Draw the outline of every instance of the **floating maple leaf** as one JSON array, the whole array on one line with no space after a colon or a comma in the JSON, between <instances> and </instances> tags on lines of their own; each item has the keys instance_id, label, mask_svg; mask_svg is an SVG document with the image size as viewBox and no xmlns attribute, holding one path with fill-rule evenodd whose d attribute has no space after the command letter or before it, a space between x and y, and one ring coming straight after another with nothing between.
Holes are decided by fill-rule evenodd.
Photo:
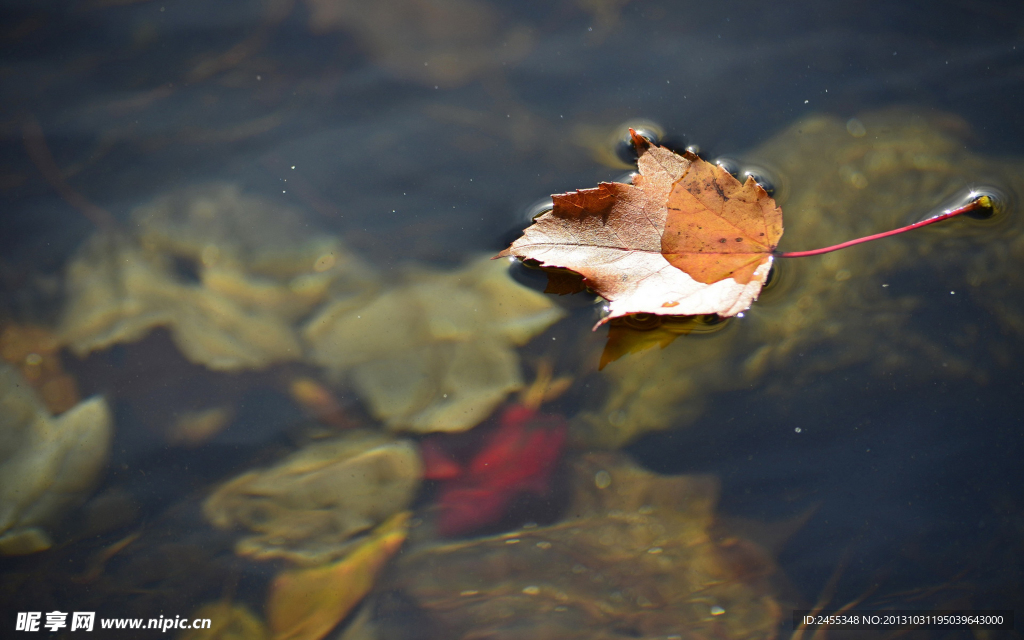
<instances>
[{"instance_id":1,"label":"floating maple leaf","mask_svg":"<svg viewBox=\"0 0 1024 640\"><path fill-rule=\"evenodd\" d=\"M766 282L774 256L788 258L813 256L901 233L970 212L988 217L1003 207L997 192L985 188L973 190L966 204L900 228L809 251L776 252L783 230L781 209L751 176L743 184L718 165L705 162L693 153L678 154L649 142L630 128L631 137L638 153L638 173L631 184L602 183L596 188L554 195L552 210L538 217L519 239L495 257L512 256L533 261L549 273L548 293L571 293L587 287L609 301L609 313L597 326L619 317L637 314L677 316L715 315L729 318L749 308ZM567 271L583 276L581 281Z\"/></svg>"},{"instance_id":2,"label":"floating maple leaf","mask_svg":"<svg viewBox=\"0 0 1024 640\"><path fill-rule=\"evenodd\" d=\"M630 130L638 153L638 169L632 185L603 182L597 187L553 196L554 208L537 219L510 247L498 255L536 260L542 267L572 270L584 277L584 284L610 302L609 313L599 324L618 317L639 313L674 315L716 314L730 317L748 308L757 297L769 273L774 250L782 234L782 213L773 200L751 177L743 184L720 167L706 162L690 152L680 155L651 143Z\"/></svg>"}]
</instances>

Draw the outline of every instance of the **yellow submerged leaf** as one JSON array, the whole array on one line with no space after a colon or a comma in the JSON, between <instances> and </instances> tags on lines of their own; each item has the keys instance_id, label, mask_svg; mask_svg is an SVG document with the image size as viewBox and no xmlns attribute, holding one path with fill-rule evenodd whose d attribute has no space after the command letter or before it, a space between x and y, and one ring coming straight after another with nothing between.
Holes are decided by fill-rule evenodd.
<instances>
[{"instance_id":1,"label":"yellow submerged leaf","mask_svg":"<svg viewBox=\"0 0 1024 640\"><path fill-rule=\"evenodd\" d=\"M355 548L349 555L337 562L313 568L289 570L280 573L272 583L266 607L266 615L275 640L319 640L328 634L363 598L371 589L380 570L401 546L407 535L410 512L406 511L394 515L377 527L367 540Z\"/></svg>"},{"instance_id":2,"label":"yellow submerged leaf","mask_svg":"<svg viewBox=\"0 0 1024 640\"><path fill-rule=\"evenodd\" d=\"M664 348L680 335L713 333L724 328L727 320L714 315L680 316L665 316L650 314L636 314L611 320L607 343L600 359L599 369L629 353L638 353L657 346Z\"/></svg>"}]
</instances>

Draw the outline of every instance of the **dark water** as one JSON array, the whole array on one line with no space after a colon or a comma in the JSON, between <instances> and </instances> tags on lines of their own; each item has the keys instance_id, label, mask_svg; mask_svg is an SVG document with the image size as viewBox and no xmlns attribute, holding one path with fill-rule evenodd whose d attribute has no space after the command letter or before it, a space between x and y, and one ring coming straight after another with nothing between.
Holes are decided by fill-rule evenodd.
<instances>
[{"instance_id":1,"label":"dark water","mask_svg":"<svg viewBox=\"0 0 1024 640\"><path fill-rule=\"evenodd\" d=\"M629 118L646 116L711 156L750 149L807 113L852 115L893 106L949 111L970 124L970 148L991 156L1024 156L1024 12L1016 2L741 3L608 2L588 11L582 2L485 3L496 22L467 25L486 34L467 45L455 42L452 67L439 75L421 68L417 24L400 24L411 36L339 28L310 30L311 5L301 2L97 2L5 2L0 37L0 199L0 310L5 318L47 324L55 320L60 301L53 279L94 226L47 183L25 148L24 122L37 121L56 164L72 189L124 222L132 208L168 190L213 178L309 211L316 224L338 235L385 273L408 261L453 267L468 255L497 249L523 208L543 195L593 185L623 172L594 161L578 126L610 127ZM726 391L707 398L705 411L692 427L644 436L627 450L659 472L716 474L723 480L722 512L746 520L778 522L815 510L782 550L778 562L803 602L814 602L837 567L844 566L832 602L839 606L869 592L877 602L926 607L1013 608L1022 605L1024 402L1021 337L981 320L981 340L997 337L1009 365L992 369L984 379L924 381L903 369L887 375L865 364L822 373L781 400L765 392ZM284 397L247 392L248 379L237 383L242 409L229 429L197 452L167 448L128 408L117 409L117 431L106 488L119 487L136 497L145 522L158 522L171 543L226 548L231 540L214 540L198 513L167 510L218 481L288 449L288 429L301 418ZM913 319L938 342L954 341L980 312L966 300L951 307L920 309ZM179 375L164 359L129 363L128 374L81 382L85 391L108 393L140 376ZM0 562L0 570L48 574L54 561L44 555ZM72 373L125 365L117 348L90 363L68 363ZM950 287L923 278L906 284L925 295ZM590 321L575 316L560 330L586 332ZM195 603L164 601L158 607L182 613ZM149 353L166 353L158 335ZM517 34L528 40L514 56Z\"/></svg>"}]
</instances>

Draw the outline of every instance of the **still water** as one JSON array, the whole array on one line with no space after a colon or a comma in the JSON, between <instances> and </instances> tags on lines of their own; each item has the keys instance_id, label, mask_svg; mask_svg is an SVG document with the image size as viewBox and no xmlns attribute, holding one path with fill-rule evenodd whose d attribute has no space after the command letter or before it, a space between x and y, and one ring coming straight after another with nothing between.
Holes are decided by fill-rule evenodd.
<instances>
[{"instance_id":1,"label":"still water","mask_svg":"<svg viewBox=\"0 0 1024 640\"><path fill-rule=\"evenodd\" d=\"M234 1L85 0L61 3L3 2L0 168L0 400L0 624L9 638L28 613L96 612L96 635L130 635L99 628L101 618L211 618L218 637L470 638L781 637L793 634L793 609L1013 609L1024 602L1022 579L1024 333L1024 178L1024 14L1016 3L751 4L567 0L559 2L282 0ZM620 178L631 168L618 143L626 123L643 119L677 150L696 144L705 158L726 158L770 181L786 217L782 251L811 249L915 222L982 186L999 192L1001 209L991 219L954 221L827 256L786 260L752 310L727 322L629 334L649 346L601 366L608 328L590 331L601 311L590 296L545 296L506 277L507 263L485 261L518 235L539 198ZM940 637L1015 637L1016 632L961 629L912 633ZM75 637L70 616L52 635Z\"/></svg>"}]
</instances>

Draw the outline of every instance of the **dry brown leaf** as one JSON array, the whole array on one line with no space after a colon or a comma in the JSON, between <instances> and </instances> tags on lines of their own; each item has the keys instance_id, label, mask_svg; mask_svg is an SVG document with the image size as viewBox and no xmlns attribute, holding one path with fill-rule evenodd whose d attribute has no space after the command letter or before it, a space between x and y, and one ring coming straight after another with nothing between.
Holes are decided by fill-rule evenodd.
<instances>
[{"instance_id":1,"label":"dry brown leaf","mask_svg":"<svg viewBox=\"0 0 1024 640\"><path fill-rule=\"evenodd\" d=\"M554 209L538 218L510 247L498 255L533 260L545 268L567 269L583 276L585 285L609 301L609 315L598 324L630 314L687 315L712 314L727 317L746 310L757 297L771 268L772 254L782 234L782 211L751 177L743 184L719 167L706 162L690 152L680 155L632 134L639 154L638 169L632 185L605 182L594 188L553 196Z\"/></svg>"}]
</instances>

